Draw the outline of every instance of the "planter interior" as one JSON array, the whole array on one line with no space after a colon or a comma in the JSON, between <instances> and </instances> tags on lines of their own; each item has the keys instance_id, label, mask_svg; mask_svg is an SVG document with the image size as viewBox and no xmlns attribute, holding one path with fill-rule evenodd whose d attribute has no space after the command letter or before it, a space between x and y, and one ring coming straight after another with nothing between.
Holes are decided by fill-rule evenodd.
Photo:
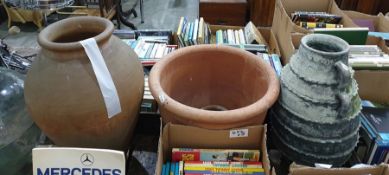
<instances>
[{"instance_id":1,"label":"planter interior","mask_svg":"<svg viewBox=\"0 0 389 175\"><path fill-rule=\"evenodd\" d=\"M250 118L266 113L267 109L261 107L254 109L257 103L265 104L269 107L273 104L278 95L278 81L273 70L260 58L250 53L237 49L224 46L208 45L202 45L180 49L164 58L153 70L151 76L157 76L158 78L151 77L151 81L157 80L156 84L151 82L151 87L155 98L160 93L155 89L159 89L173 101L178 103L180 107L173 107L168 110L174 114L170 116L182 117L181 121L185 123L182 119L197 120L201 120L201 122L219 123L238 122L242 119L242 123L237 123L234 125L240 125ZM232 114L231 111L239 113L245 111L241 116L236 115L231 118L220 118L217 114ZM219 119L207 121L206 120L214 117ZM256 121L263 122L263 118ZM163 109L165 105L160 105ZM224 127L228 127L227 123ZM246 108L249 106L253 108ZM154 87L161 86L158 88Z\"/></svg>"}]
</instances>

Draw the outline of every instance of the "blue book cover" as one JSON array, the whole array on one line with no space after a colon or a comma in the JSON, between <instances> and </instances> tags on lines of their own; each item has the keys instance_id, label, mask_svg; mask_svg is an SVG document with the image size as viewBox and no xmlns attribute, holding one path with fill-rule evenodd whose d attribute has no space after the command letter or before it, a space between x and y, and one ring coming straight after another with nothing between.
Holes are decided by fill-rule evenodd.
<instances>
[{"instance_id":1,"label":"blue book cover","mask_svg":"<svg viewBox=\"0 0 389 175\"><path fill-rule=\"evenodd\" d=\"M174 175L175 169L175 163L173 162L171 162L171 167L170 168L169 175Z\"/></svg>"},{"instance_id":2,"label":"blue book cover","mask_svg":"<svg viewBox=\"0 0 389 175\"><path fill-rule=\"evenodd\" d=\"M176 164L175 167L175 171L174 175L179 175L179 165L180 167L179 162L174 163Z\"/></svg>"},{"instance_id":3,"label":"blue book cover","mask_svg":"<svg viewBox=\"0 0 389 175\"><path fill-rule=\"evenodd\" d=\"M381 108L369 107L365 107L362 109L362 113L368 123L377 135L384 141L389 141L389 108Z\"/></svg>"},{"instance_id":4,"label":"blue book cover","mask_svg":"<svg viewBox=\"0 0 389 175\"><path fill-rule=\"evenodd\" d=\"M162 171L161 170L161 175L167 175L165 174L166 168L166 164L163 164Z\"/></svg>"},{"instance_id":5,"label":"blue book cover","mask_svg":"<svg viewBox=\"0 0 389 175\"><path fill-rule=\"evenodd\" d=\"M388 153L389 147L389 141L385 140L387 141L381 140L379 137L376 141L371 154L372 154L370 159L368 163L373 164L379 164L383 162L385 158L387 151Z\"/></svg>"},{"instance_id":6,"label":"blue book cover","mask_svg":"<svg viewBox=\"0 0 389 175\"><path fill-rule=\"evenodd\" d=\"M167 162L166 165L165 171L165 175L169 175L170 173L170 162Z\"/></svg>"},{"instance_id":7,"label":"blue book cover","mask_svg":"<svg viewBox=\"0 0 389 175\"><path fill-rule=\"evenodd\" d=\"M380 37L384 39L385 40L389 40L389 32L369 32L368 35L371 36Z\"/></svg>"}]
</instances>

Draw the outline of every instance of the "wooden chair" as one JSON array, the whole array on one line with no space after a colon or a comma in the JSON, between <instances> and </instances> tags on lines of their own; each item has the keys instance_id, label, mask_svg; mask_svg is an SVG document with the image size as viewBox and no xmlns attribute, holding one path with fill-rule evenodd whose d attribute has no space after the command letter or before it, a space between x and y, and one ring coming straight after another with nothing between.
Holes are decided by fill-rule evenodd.
<instances>
[{"instance_id":1,"label":"wooden chair","mask_svg":"<svg viewBox=\"0 0 389 175\"><path fill-rule=\"evenodd\" d=\"M14 22L22 22L20 23L33 22L40 30L43 26L43 22L44 16L43 12L36 10L29 10L21 9L14 7L8 6L6 2L3 0L1 0L1 2L5 9L8 17L8 28L10 28L13 21Z\"/></svg>"}]
</instances>

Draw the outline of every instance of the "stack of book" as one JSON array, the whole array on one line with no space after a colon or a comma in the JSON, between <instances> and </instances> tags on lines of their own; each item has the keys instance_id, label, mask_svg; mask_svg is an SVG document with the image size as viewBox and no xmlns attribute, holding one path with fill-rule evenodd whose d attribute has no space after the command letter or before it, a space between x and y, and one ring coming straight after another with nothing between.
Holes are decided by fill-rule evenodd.
<instances>
[{"instance_id":1,"label":"stack of book","mask_svg":"<svg viewBox=\"0 0 389 175\"><path fill-rule=\"evenodd\" d=\"M389 108L385 108L369 107L364 106L361 112L361 123L360 136L361 144L357 148L357 152L360 159L363 163L372 164L389 163L389 152L388 154L389 148Z\"/></svg>"},{"instance_id":2,"label":"stack of book","mask_svg":"<svg viewBox=\"0 0 389 175\"><path fill-rule=\"evenodd\" d=\"M148 80L148 76L146 75L145 74L144 83L144 90L143 99L141 105L141 113L156 113L157 111L157 103L153 96L152 95L149 86Z\"/></svg>"},{"instance_id":3,"label":"stack of book","mask_svg":"<svg viewBox=\"0 0 389 175\"><path fill-rule=\"evenodd\" d=\"M170 45L171 41L172 33L170 30L143 30L131 31L121 30L117 30L113 32L117 36L121 38L121 40L131 47L135 52L138 56L143 66L151 66L153 65L164 56L178 48L177 45Z\"/></svg>"},{"instance_id":4,"label":"stack of book","mask_svg":"<svg viewBox=\"0 0 389 175\"><path fill-rule=\"evenodd\" d=\"M270 64L270 65L274 70L278 76L281 76L282 66L280 58L277 54L258 53L257 52L257 56L258 56L264 60L268 63Z\"/></svg>"},{"instance_id":5,"label":"stack of book","mask_svg":"<svg viewBox=\"0 0 389 175\"><path fill-rule=\"evenodd\" d=\"M202 149L180 148L173 148L172 153L172 162L169 161L163 165L162 170L162 175L171 175L169 174L178 175L194 175L217 174L244 175L264 175L264 170L260 161L260 154L259 150L241 150L233 149L229 150L217 149Z\"/></svg>"},{"instance_id":6,"label":"stack of book","mask_svg":"<svg viewBox=\"0 0 389 175\"><path fill-rule=\"evenodd\" d=\"M307 29L320 28L342 28L343 26L344 25L339 24L342 18L342 17L337 15L326 13L328 12L315 12L299 11L295 11L297 12L292 13L291 18L292 16L292 21L298 25Z\"/></svg>"},{"instance_id":7,"label":"stack of book","mask_svg":"<svg viewBox=\"0 0 389 175\"><path fill-rule=\"evenodd\" d=\"M207 23L205 23L203 18L202 17L199 19L195 19L195 21L191 22L188 21L186 17L181 17L179 23L178 28L176 33L178 40L179 46L182 47L200 44L209 44L210 42L210 38L211 38L209 26Z\"/></svg>"},{"instance_id":8,"label":"stack of book","mask_svg":"<svg viewBox=\"0 0 389 175\"><path fill-rule=\"evenodd\" d=\"M361 69L372 68L378 68L380 69L385 68L389 68L389 58L388 54L385 54L378 46L374 45L350 45L349 60L349 64L354 68L358 69L363 68Z\"/></svg>"}]
</instances>

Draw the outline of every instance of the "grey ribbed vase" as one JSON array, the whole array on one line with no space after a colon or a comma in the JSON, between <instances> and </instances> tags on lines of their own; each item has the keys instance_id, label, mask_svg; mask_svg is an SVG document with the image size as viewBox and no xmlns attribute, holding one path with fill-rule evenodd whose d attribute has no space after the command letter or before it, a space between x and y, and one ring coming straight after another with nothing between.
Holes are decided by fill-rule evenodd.
<instances>
[{"instance_id":1,"label":"grey ribbed vase","mask_svg":"<svg viewBox=\"0 0 389 175\"><path fill-rule=\"evenodd\" d=\"M358 129L360 125L360 119L358 115L361 109L361 101L358 95L356 82L353 78L353 70L348 65L348 57L349 45L343 40L334 36L319 34L311 34L302 38L300 48L292 57L290 63L283 68L281 76L281 93L277 102L271 110L271 121L272 125L271 136L275 145L290 159L298 163L306 165L314 165L314 163L322 163L331 164L334 166L341 166L350 156L358 140Z\"/></svg>"}]
</instances>

